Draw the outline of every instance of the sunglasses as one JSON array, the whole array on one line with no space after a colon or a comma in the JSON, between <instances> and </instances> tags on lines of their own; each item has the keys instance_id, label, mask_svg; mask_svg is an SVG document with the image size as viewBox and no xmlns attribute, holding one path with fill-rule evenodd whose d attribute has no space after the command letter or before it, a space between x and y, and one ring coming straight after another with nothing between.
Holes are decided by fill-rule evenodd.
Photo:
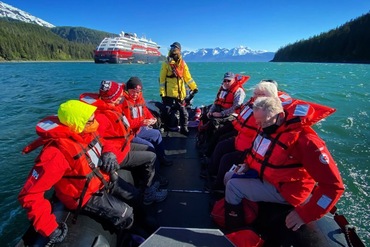
<instances>
[{"instance_id":1,"label":"sunglasses","mask_svg":"<svg viewBox=\"0 0 370 247\"><path fill-rule=\"evenodd\" d=\"M226 83L230 83L232 81L228 79L224 79L223 82Z\"/></svg>"},{"instance_id":2,"label":"sunglasses","mask_svg":"<svg viewBox=\"0 0 370 247\"><path fill-rule=\"evenodd\" d=\"M91 120L88 120L86 123L87 127L88 126L93 124L95 120L95 118Z\"/></svg>"}]
</instances>

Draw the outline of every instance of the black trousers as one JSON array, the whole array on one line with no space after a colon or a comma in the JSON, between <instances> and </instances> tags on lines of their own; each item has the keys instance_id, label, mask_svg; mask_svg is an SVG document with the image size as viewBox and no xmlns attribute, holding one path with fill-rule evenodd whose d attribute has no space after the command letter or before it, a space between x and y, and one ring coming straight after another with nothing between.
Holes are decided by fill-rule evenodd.
<instances>
[{"instance_id":1,"label":"black trousers","mask_svg":"<svg viewBox=\"0 0 370 247\"><path fill-rule=\"evenodd\" d=\"M95 195L94 194L81 210L96 217L111 223L117 230L129 229L132 225L134 220L133 208L127 204L121 199L121 195L118 195L112 191L112 193L103 190Z\"/></svg>"},{"instance_id":2,"label":"black trousers","mask_svg":"<svg viewBox=\"0 0 370 247\"><path fill-rule=\"evenodd\" d=\"M179 118L179 123L181 127L187 127L188 125L188 120L189 116L186 108L182 101L176 98L168 97L162 97L162 101L169 111L167 115L167 119L165 121L166 125L170 125L171 119L175 119L176 117L176 113L178 110L180 119ZM175 126L170 126L173 127Z\"/></svg>"}]
</instances>

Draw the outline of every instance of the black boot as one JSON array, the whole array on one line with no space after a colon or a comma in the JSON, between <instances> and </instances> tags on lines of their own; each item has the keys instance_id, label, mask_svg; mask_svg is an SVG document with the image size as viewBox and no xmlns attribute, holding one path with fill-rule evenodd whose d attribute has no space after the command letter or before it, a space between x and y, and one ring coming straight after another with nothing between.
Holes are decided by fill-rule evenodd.
<instances>
[{"instance_id":1,"label":"black boot","mask_svg":"<svg viewBox=\"0 0 370 247\"><path fill-rule=\"evenodd\" d=\"M239 228L245 225L244 216L243 206L242 203L240 203L236 205L230 204L225 201L225 226L226 230L231 230Z\"/></svg>"},{"instance_id":2,"label":"black boot","mask_svg":"<svg viewBox=\"0 0 370 247\"><path fill-rule=\"evenodd\" d=\"M190 135L189 134L189 131L187 126L182 126L180 129L180 133L186 136Z\"/></svg>"}]
</instances>

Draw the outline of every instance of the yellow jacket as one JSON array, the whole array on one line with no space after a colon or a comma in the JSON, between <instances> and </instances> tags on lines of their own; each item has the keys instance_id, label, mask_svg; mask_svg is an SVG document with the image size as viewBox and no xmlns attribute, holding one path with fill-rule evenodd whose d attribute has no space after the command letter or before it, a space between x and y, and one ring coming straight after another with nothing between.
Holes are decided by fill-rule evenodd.
<instances>
[{"instance_id":1,"label":"yellow jacket","mask_svg":"<svg viewBox=\"0 0 370 247\"><path fill-rule=\"evenodd\" d=\"M187 65L184 60L183 61L181 57L177 63L173 60L169 62L170 61L163 62L160 73L159 83L160 97L166 97L164 96L176 98L182 100L184 100L186 96L186 89L185 84L192 90L196 89L197 86L190 73ZM173 68L177 68L175 72ZM177 77L175 74L178 74Z\"/></svg>"}]
</instances>

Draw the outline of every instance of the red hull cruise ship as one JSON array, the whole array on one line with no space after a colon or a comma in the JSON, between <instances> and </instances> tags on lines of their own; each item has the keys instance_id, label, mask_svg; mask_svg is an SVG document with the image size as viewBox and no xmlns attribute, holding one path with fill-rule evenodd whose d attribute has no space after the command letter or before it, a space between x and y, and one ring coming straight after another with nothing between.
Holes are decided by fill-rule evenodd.
<instances>
[{"instance_id":1,"label":"red hull cruise ship","mask_svg":"<svg viewBox=\"0 0 370 247\"><path fill-rule=\"evenodd\" d=\"M154 42L143 37L139 39L135 33L129 33L121 32L118 37L108 37L104 38L94 51L94 59L95 63L157 63L161 55L159 50L160 46L159 46Z\"/></svg>"}]
</instances>

